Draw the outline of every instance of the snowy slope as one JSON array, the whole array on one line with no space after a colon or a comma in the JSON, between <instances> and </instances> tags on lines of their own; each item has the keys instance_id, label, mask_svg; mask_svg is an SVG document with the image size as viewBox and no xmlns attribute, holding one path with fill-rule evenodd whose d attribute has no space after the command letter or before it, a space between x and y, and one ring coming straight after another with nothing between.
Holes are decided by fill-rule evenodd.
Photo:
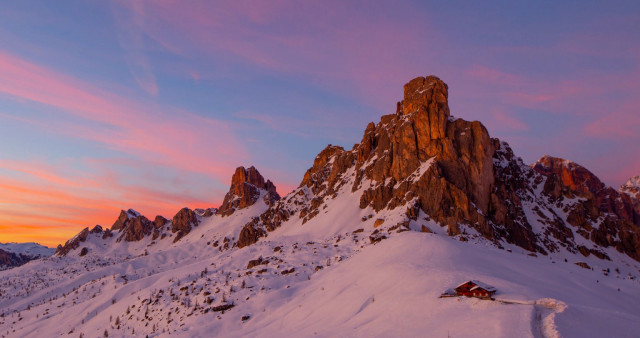
<instances>
[{"instance_id":1,"label":"snowy slope","mask_svg":"<svg viewBox=\"0 0 640 338\"><path fill-rule=\"evenodd\" d=\"M568 180L559 181L553 167L541 164L530 167L515 155L507 143L491 138L482 124L449 118L446 85L435 77L411 80L439 93L428 95L405 86L405 103L424 104L421 114L412 104L367 126L362 142L349 151L337 146L328 146L315 159L299 187L278 201L274 185L265 183L255 168L238 168L224 203L238 201L229 212L182 209L170 220L158 216L153 222L135 211L123 211L112 229L84 229L52 256L0 273L0 335L15 337L67 336L145 336L223 337L323 336L586 337L635 337L640 319L640 254L635 243L640 242L633 216L621 203L629 200L603 184L584 168L564 160L558 164ZM445 291L468 280L478 280L498 289L493 301L473 298L438 298ZM443 137L422 145L414 135L429 135L440 130ZM444 136L446 121L452 126ZM557 160L547 157L549 165Z\"/></svg>"},{"instance_id":2,"label":"snowy slope","mask_svg":"<svg viewBox=\"0 0 640 338\"><path fill-rule=\"evenodd\" d=\"M369 211L348 202L356 194L341 194L325 209L326 213L303 224L300 219L293 219L254 245L239 249L223 245L233 242L243 224L268 208L261 202L226 217L214 216L207 218L176 244L169 237L152 244L149 239L138 242L115 242L115 237L105 239L89 238L85 245L90 247L89 254L79 258L77 250L68 256L43 259L0 274L0 335L38 337L44 332L51 336L64 334L100 336L106 329L111 336L271 336L284 334L288 336L422 336L426 333L433 336L538 337L560 334L564 336L634 336L639 321L640 287L637 277L640 268L636 262L620 254L610 261L572 255L535 257L515 246L501 250L479 237L463 243L457 238L393 228L391 220L374 229L373 222L380 217L393 218L393 214L381 215L362 221ZM462 298L437 298L443 291L469 279L477 279L497 287L496 301ZM248 262L261 257L269 262L246 269ZM578 259L594 268L588 270L575 265ZM234 304L227 311L215 311L215 306ZM370 237L380 238L380 234L388 237L374 244Z\"/></svg>"}]
</instances>

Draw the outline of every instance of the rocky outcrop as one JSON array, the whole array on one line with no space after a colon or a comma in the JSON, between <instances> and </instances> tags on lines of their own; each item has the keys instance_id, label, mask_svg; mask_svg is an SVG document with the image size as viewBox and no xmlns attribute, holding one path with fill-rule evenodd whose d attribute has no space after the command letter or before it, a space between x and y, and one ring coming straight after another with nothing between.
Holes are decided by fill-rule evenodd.
<instances>
[{"instance_id":1,"label":"rocky outcrop","mask_svg":"<svg viewBox=\"0 0 640 338\"><path fill-rule=\"evenodd\" d=\"M54 255L59 257L68 255L67 254L71 251L78 248L83 241L84 243L87 239L89 234L89 227L85 228L79 233L75 236L69 240L63 245L58 245L58 246Z\"/></svg>"},{"instance_id":2,"label":"rocky outcrop","mask_svg":"<svg viewBox=\"0 0 640 338\"><path fill-rule=\"evenodd\" d=\"M340 147L329 146L316 157L313 167L307 171L301 185L310 188L315 196L332 196L347 182L345 174L349 168L355 167L356 177L351 191L361 190L363 181L372 182L371 187L363 191L360 201L360 208L371 207L376 211L401 207L406 208L408 218L415 219L420 211L446 227L452 236L460 233L459 223L470 225L487 238L505 237L530 250L540 250L521 210L512 210L512 214L520 212L519 222L515 223L513 217L505 217L507 212L505 198L509 197L507 191L496 191L496 180L502 180L501 173L494 169L494 155L500 141L491 139L485 127L478 121L471 122L451 118L448 105L448 86L435 76L415 78L404 86L404 100L398 103L396 114L382 116L378 124L369 123L365 131L361 143L354 146L353 150L347 151ZM314 207L313 199L310 208L303 209L304 214L314 217L320 202ZM492 223L509 224L508 228L497 231Z\"/></svg>"},{"instance_id":3,"label":"rocky outcrop","mask_svg":"<svg viewBox=\"0 0 640 338\"><path fill-rule=\"evenodd\" d=\"M369 123L365 131L361 143L354 146L353 150L347 151L340 147L329 146L317 156L313 167L308 170L301 184L310 188L314 195L332 196L345 182L346 170L355 165L356 178L351 191L359 190L363 181L373 182L373 186L363 192L360 201L360 208L372 207L376 212L386 208L406 207L411 217L416 218L415 210L420 210L447 227L451 234L459 234L458 223L475 224L478 230L489 238L493 238L493 232L489 225L488 213L495 180L493 166L494 143L481 123L451 119L448 104L448 86L435 76L415 78L404 86L404 100L399 102L396 114L382 116L378 124ZM312 206L306 213L313 216L317 209Z\"/></svg>"},{"instance_id":4,"label":"rocky outcrop","mask_svg":"<svg viewBox=\"0 0 640 338\"><path fill-rule=\"evenodd\" d=\"M605 188L605 184L600 181L595 175L585 168L573 162L559 158L545 155L532 165L534 170L546 176L555 175L562 187L565 187L569 191L577 193L581 196L587 194L599 191Z\"/></svg>"},{"instance_id":5,"label":"rocky outcrop","mask_svg":"<svg viewBox=\"0 0 640 338\"><path fill-rule=\"evenodd\" d=\"M139 241L151 234L153 229L153 225L151 221L144 216L140 215L127 220L125 227L121 229L120 233L121 233L117 240L119 242L124 239L126 242Z\"/></svg>"},{"instance_id":6,"label":"rocky outcrop","mask_svg":"<svg viewBox=\"0 0 640 338\"><path fill-rule=\"evenodd\" d=\"M583 236L604 247L613 247L635 259L640 261L640 215L634 205L634 201L630 195L619 192L601 182L599 178L588 170L576 163L559 158L549 156L545 156L532 165L535 171L547 177L543 192L551 197L554 202L560 199L577 199L574 203L566 207L567 216L567 223L578 228Z\"/></svg>"},{"instance_id":7,"label":"rocky outcrop","mask_svg":"<svg viewBox=\"0 0 640 338\"><path fill-rule=\"evenodd\" d=\"M140 216L140 213L132 209L130 209L126 211L122 210L119 216L112 226L111 229L113 231L118 230L122 230L126 225L129 220L138 216Z\"/></svg>"},{"instance_id":8,"label":"rocky outcrop","mask_svg":"<svg viewBox=\"0 0 640 338\"><path fill-rule=\"evenodd\" d=\"M117 242L124 240L128 242L136 241L140 241L146 236L150 235L153 229L153 225L151 221L133 209L130 209L126 211L122 210L119 216L110 230L113 231L119 230L119 235L117 239Z\"/></svg>"},{"instance_id":9,"label":"rocky outcrop","mask_svg":"<svg viewBox=\"0 0 640 338\"><path fill-rule=\"evenodd\" d=\"M450 235L457 235L470 228L497 245L504 241L541 254L564 248L571 252L578 252L574 231L581 232L597 246L611 246L639 260L637 249L637 215L626 198L607 187L586 169L566 161L545 157L532 167L525 165L506 143L491 137L480 122L451 118L448 103L449 87L436 76L414 78L404 86L404 99L397 104L396 114L382 116L379 123L367 125L361 142L349 150L331 144L319 153L297 189L243 227L237 245L241 247L255 243L296 214L303 224L320 213L328 201L347 189L360 195L360 208L371 208L375 213L384 210L403 210L406 216L405 224L416 222L418 231L422 220L434 221L445 227ZM598 249L584 247L581 252L595 252L604 257ZM573 197L580 197L587 202L575 204ZM563 210L570 211L567 218Z\"/></svg>"},{"instance_id":10,"label":"rocky outcrop","mask_svg":"<svg viewBox=\"0 0 640 338\"><path fill-rule=\"evenodd\" d=\"M619 188L619 192L627 195L630 197L635 209L636 213L640 214L640 176L635 176L631 178L624 184Z\"/></svg>"},{"instance_id":11,"label":"rocky outcrop","mask_svg":"<svg viewBox=\"0 0 640 338\"><path fill-rule=\"evenodd\" d=\"M176 237L174 238L174 242L176 242L191 231L191 229L199 224L198 218L195 212L190 209L185 207L178 212L172 219L172 225L171 232L176 233Z\"/></svg>"},{"instance_id":12,"label":"rocky outcrop","mask_svg":"<svg viewBox=\"0 0 640 338\"><path fill-rule=\"evenodd\" d=\"M225 196L224 201L216 213L225 216L231 215L235 210L245 208L252 205L263 195L264 200L267 205L271 205L276 201L280 199L275 186L270 180L265 180L255 167L251 166L250 168L238 167L233 175L230 190Z\"/></svg>"},{"instance_id":13,"label":"rocky outcrop","mask_svg":"<svg viewBox=\"0 0 640 338\"><path fill-rule=\"evenodd\" d=\"M160 215L157 215L154 220L153 223L154 230L155 229L159 229L163 227L169 220L164 217Z\"/></svg>"},{"instance_id":14,"label":"rocky outcrop","mask_svg":"<svg viewBox=\"0 0 640 338\"><path fill-rule=\"evenodd\" d=\"M618 218L640 226L640 215L634 210L632 198L628 194L623 194L606 185L594 174L585 168L576 163L559 158L553 157L546 155L532 165L534 170L550 178L544 192L554 197L560 196L557 192L550 193L548 190L558 191L563 196L570 198L578 197L585 200L579 203L583 206L584 216L593 220L602 214L613 215Z\"/></svg>"},{"instance_id":15,"label":"rocky outcrop","mask_svg":"<svg viewBox=\"0 0 640 338\"><path fill-rule=\"evenodd\" d=\"M327 198L333 198L345 184L351 184L351 191L361 191L360 208L370 207L375 210L402 208L406 209L408 218L415 219L421 211L447 228L451 235L460 233L459 224L469 224L486 237L493 240L496 234L494 228L490 226L493 205L501 198L493 193L495 177L493 164L496 142L490 138L486 129L481 123L451 118L448 103L448 86L436 76L414 78L404 86L404 100L398 103L396 114L382 116L378 124L370 123L366 128L361 142L348 151L340 147L330 145L317 156L312 167L306 173L299 188L307 187L313 196L299 214L304 222L318 214L319 208ZM278 212L272 210L284 209L276 205L266 212L285 220L288 216L286 210ZM263 226L270 221L262 220L254 223L253 228ZM355 173L355 179L351 181L346 173L352 168ZM531 233L512 238L532 238ZM536 249L536 244L530 244L527 248ZM364 182L368 182L369 188L364 189ZM260 235L259 231L246 232ZM514 226L513 231L521 231Z\"/></svg>"},{"instance_id":16,"label":"rocky outcrop","mask_svg":"<svg viewBox=\"0 0 640 338\"><path fill-rule=\"evenodd\" d=\"M32 260L48 257L54 254L55 249L49 248L40 244L31 242L25 243L19 243L12 242L8 243L0 243L0 270L3 270L20 266Z\"/></svg>"},{"instance_id":17,"label":"rocky outcrop","mask_svg":"<svg viewBox=\"0 0 640 338\"><path fill-rule=\"evenodd\" d=\"M20 266L38 257L33 257L26 255L22 254L18 254L0 249L0 270Z\"/></svg>"}]
</instances>

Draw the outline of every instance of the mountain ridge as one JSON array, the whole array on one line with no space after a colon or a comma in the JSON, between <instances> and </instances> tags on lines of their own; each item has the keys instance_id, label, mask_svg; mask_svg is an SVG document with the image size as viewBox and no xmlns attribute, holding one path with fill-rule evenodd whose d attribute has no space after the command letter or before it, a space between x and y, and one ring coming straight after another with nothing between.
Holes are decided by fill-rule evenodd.
<instances>
[{"instance_id":1,"label":"mountain ridge","mask_svg":"<svg viewBox=\"0 0 640 338\"><path fill-rule=\"evenodd\" d=\"M480 122L452 118L448 110L448 86L435 76L415 78L405 86L405 99L398 103L396 112L367 125L361 142L348 150L331 144L320 152L296 189L281 198L255 167L237 167L224 203L217 209L182 209L169 219L158 215L153 222L134 210L122 210L111 229L98 226L85 229L61 246L55 256L0 273L0 331L22 336L35 336L39 331L56 334L180 336L273 336L277 334L334 336L348 334L418 336L430 333L435 335L478 336L527 336L538 337L599 335L634 336L639 318L637 310L640 266L637 257L637 226L629 201L578 164L549 156L527 166L504 141L491 137ZM495 301L461 298L454 300L437 297L444 291L469 279L484 281L498 289Z\"/></svg>"},{"instance_id":2,"label":"mountain ridge","mask_svg":"<svg viewBox=\"0 0 640 338\"><path fill-rule=\"evenodd\" d=\"M13 242L9 243L0 243L0 269L7 269L23 265L32 260L51 256L54 252L54 249L33 242L23 243L18 243Z\"/></svg>"}]
</instances>

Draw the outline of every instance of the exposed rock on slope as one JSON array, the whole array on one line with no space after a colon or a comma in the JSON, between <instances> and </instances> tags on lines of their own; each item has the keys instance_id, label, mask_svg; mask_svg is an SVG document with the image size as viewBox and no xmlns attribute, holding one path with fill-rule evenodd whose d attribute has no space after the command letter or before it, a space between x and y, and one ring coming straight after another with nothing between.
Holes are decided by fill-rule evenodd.
<instances>
[{"instance_id":1,"label":"exposed rock on slope","mask_svg":"<svg viewBox=\"0 0 640 338\"><path fill-rule=\"evenodd\" d=\"M185 207L178 212L173 218L171 231L177 234L174 240L176 242L191 231L191 229L199 224L199 221L195 212L190 209Z\"/></svg>"},{"instance_id":2,"label":"exposed rock on slope","mask_svg":"<svg viewBox=\"0 0 640 338\"><path fill-rule=\"evenodd\" d=\"M407 216L403 226L409 227L414 222L419 230L422 220L432 220L445 227L449 235L459 235L470 229L498 245L502 241L545 254L563 247L570 252L595 253L604 257L596 246L612 246L636 259L640 259L637 248L637 215L629 207L628 198L618 202L620 195L606 186L584 168L562 171L562 164L549 158L541 160L535 170L523 163L505 142L491 138L482 123L452 118L448 109L448 86L435 76L415 78L404 86L404 100L398 103L396 114L382 116L378 124L370 123L366 128L361 142L348 151L338 146L328 146L316 158L313 165L306 173L299 188L243 228L238 241L238 247L250 245L296 215L305 222L317 215L329 199L335 199L342 186L350 186L352 192L360 194L360 208L371 208L375 213L384 210L400 210ZM574 231L598 245L587 247L576 243ZM590 215L586 224L578 220L581 208ZM593 202L575 203L574 196L586 198L591 195ZM568 217L563 212L575 209Z\"/></svg>"},{"instance_id":3,"label":"exposed rock on slope","mask_svg":"<svg viewBox=\"0 0 640 338\"><path fill-rule=\"evenodd\" d=\"M640 176L635 176L631 178L630 178L626 183L621 186L619 190L621 193L625 193L636 199L640 199Z\"/></svg>"},{"instance_id":4,"label":"exposed rock on slope","mask_svg":"<svg viewBox=\"0 0 640 338\"><path fill-rule=\"evenodd\" d=\"M634 205L634 208L637 214L640 214L640 176L635 176L630 178L627 182L620 187L619 192L626 195L630 196L632 201Z\"/></svg>"},{"instance_id":5,"label":"exposed rock on slope","mask_svg":"<svg viewBox=\"0 0 640 338\"><path fill-rule=\"evenodd\" d=\"M112 231L119 230L123 229L127 224L130 220L140 215L138 212L132 209L126 210L128 211L121 210L121 212L119 216L114 223L111 228Z\"/></svg>"},{"instance_id":6,"label":"exposed rock on slope","mask_svg":"<svg viewBox=\"0 0 640 338\"><path fill-rule=\"evenodd\" d=\"M57 256L65 256L71 251L78 248L82 242L86 241L88 237L90 232L88 226L75 236L69 240L63 245L58 245L58 246L54 255Z\"/></svg>"},{"instance_id":7,"label":"exposed rock on slope","mask_svg":"<svg viewBox=\"0 0 640 338\"><path fill-rule=\"evenodd\" d=\"M530 166L517 157L507 143L491 137L480 122L451 118L448 104L449 88L438 77L429 76L413 79L404 86L404 97L394 114L381 116L380 122L367 125L361 142L349 150L331 144L319 153L297 189L281 200L272 182L264 179L255 168L238 167L233 175L230 189L219 209L182 209L170 221L159 216L152 222L133 210L123 211L110 231L120 231L118 240L137 241L153 233L152 240L166 238L169 230L175 234L174 243L187 235L203 218L214 215L228 216L239 210L253 205L262 197L269 208L242 227L235 244L240 248L253 244L290 220L300 220L302 225L319 215L336 197L354 194L358 199L355 207L368 211L362 222L369 220L375 213L390 215L397 224L388 224L384 217L378 217L375 224L398 228L441 233L439 226L449 235L465 240L470 236L486 239L501 248L507 242L533 252L545 254L562 250L609 259L606 248L611 247L640 261L640 219L636 197L638 189L633 180L618 192L606 186L591 172L573 162L546 156ZM57 251L65 253L77 247L82 234ZM102 235L103 239L112 235L108 228Z\"/></svg>"},{"instance_id":8,"label":"exposed rock on slope","mask_svg":"<svg viewBox=\"0 0 640 338\"><path fill-rule=\"evenodd\" d=\"M120 235L117 240L118 242L123 239L128 242L138 241L147 236L151 234L153 226L151 221L144 216L139 214L135 216L130 218L126 221L124 226L120 230Z\"/></svg>"},{"instance_id":9,"label":"exposed rock on slope","mask_svg":"<svg viewBox=\"0 0 640 338\"><path fill-rule=\"evenodd\" d=\"M50 256L54 253L54 249L46 247L36 243L0 243L0 270L16 267L24 264L32 260Z\"/></svg>"},{"instance_id":10,"label":"exposed rock on slope","mask_svg":"<svg viewBox=\"0 0 640 338\"><path fill-rule=\"evenodd\" d=\"M634 207L632 198L628 195L620 193L602 182L592 173L585 168L573 162L549 156L544 156L533 165L534 170L546 176L547 180L544 187L544 193L551 197L554 202L561 198L578 200L564 209L568 215L566 222L578 228L577 232L599 245L605 247L611 246L635 259L640 261L640 215Z\"/></svg>"},{"instance_id":11,"label":"exposed rock on slope","mask_svg":"<svg viewBox=\"0 0 640 338\"><path fill-rule=\"evenodd\" d=\"M0 267L5 268L7 268L19 266L27 262L29 260L27 259L23 259L23 257L14 253L5 251L0 249Z\"/></svg>"},{"instance_id":12,"label":"exposed rock on slope","mask_svg":"<svg viewBox=\"0 0 640 338\"><path fill-rule=\"evenodd\" d=\"M260 197L263 190L265 193L263 197L267 205L271 205L276 201L280 199L275 186L270 180L265 180L255 167L251 166L250 168L238 167L233 175L230 190L225 196L223 203L217 211L218 214L225 216L231 215L235 210L245 208L254 204Z\"/></svg>"}]
</instances>

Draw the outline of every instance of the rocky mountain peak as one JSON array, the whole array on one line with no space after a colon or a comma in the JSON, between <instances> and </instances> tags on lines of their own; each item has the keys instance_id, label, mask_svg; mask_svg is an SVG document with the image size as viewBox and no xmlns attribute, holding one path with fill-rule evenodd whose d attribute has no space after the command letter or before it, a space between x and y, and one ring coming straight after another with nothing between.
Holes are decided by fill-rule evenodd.
<instances>
[{"instance_id":1,"label":"rocky mountain peak","mask_svg":"<svg viewBox=\"0 0 640 338\"><path fill-rule=\"evenodd\" d=\"M573 191L581 193L596 193L605 188L605 184L594 174L582 166L574 162L566 160L561 158L545 155L533 164L532 168L543 175L548 176L552 174L556 175L563 185Z\"/></svg>"},{"instance_id":2,"label":"rocky mountain peak","mask_svg":"<svg viewBox=\"0 0 640 338\"><path fill-rule=\"evenodd\" d=\"M138 212L132 209L128 209L127 211L123 210L122 209L119 216L116 220L111 228L112 231L119 230L123 229L128 221L137 217L141 216L142 215Z\"/></svg>"},{"instance_id":3,"label":"rocky mountain peak","mask_svg":"<svg viewBox=\"0 0 640 338\"><path fill-rule=\"evenodd\" d=\"M86 227L71 239L66 241L65 245L58 245L54 254L56 256L63 256L67 255L70 251L78 248L82 242L86 241L88 237L90 232L88 227Z\"/></svg>"},{"instance_id":4,"label":"rocky mountain peak","mask_svg":"<svg viewBox=\"0 0 640 338\"><path fill-rule=\"evenodd\" d=\"M450 113L448 105L448 86L436 76L428 76L426 77L418 77L410 81L404 85L404 100L398 103L397 115L405 115L422 114L428 127L424 130L426 138L433 139L445 137L446 126Z\"/></svg>"},{"instance_id":5,"label":"rocky mountain peak","mask_svg":"<svg viewBox=\"0 0 640 338\"><path fill-rule=\"evenodd\" d=\"M547 155L528 167L505 142L490 137L486 128L479 122L451 118L448 103L448 86L436 76L414 78L404 86L404 98L398 103L396 113L382 116L379 122L367 124L361 142L349 150L331 144L320 152L296 191L244 226L237 246L251 245L293 217L301 219L303 224L323 213L329 201L345 193L359 195L359 207L376 213L404 215L404 220L396 225L419 230L424 228L425 222L433 222L445 228L448 235L465 237L465 233L474 232L499 246L502 241L542 254L558 251L563 246L569 251L606 258L599 248L612 247L640 261L640 232L637 227L640 222L639 213L632 208L631 198L606 186L592 173L578 164ZM595 244L585 247L576 239L578 235Z\"/></svg>"},{"instance_id":6,"label":"rocky mountain peak","mask_svg":"<svg viewBox=\"0 0 640 338\"><path fill-rule=\"evenodd\" d=\"M226 216L232 214L235 210L244 208L254 204L260 197L263 191L265 202L269 205L280 199L275 186L270 180L265 180L264 178L254 166L247 168L240 166L235 171L232 177L231 186L228 193L226 194L222 204L216 213Z\"/></svg>"},{"instance_id":7,"label":"rocky mountain peak","mask_svg":"<svg viewBox=\"0 0 640 338\"><path fill-rule=\"evenodd\" d=\"M348 151L341 147L330 145L317 156L312 167L308 170L300 186L309 188L312 194L308 206L301 209L299 217L306 221L318 215L326 198L335 198L344 185L350 186L352 192L360 192L360 209L371 208L375 211L400 209L406 211L407 221L416 220L421 212L447 228L448 232L455 235L461 232L459 224L469 224L489 239L505 236L491 227L490 223L508 223L507 228L511 229L510 239L531 250L537 249L530 226L516 226L515 222L521 219L508 216L506 197L495 192L494 157L498 141L491 139L486 129L481 123L450 119L448 100L448 86L436 76L414 78L404 86L404 98L398 104L397 113L382 116L378 123L368 123L361 142ZM277 206L258 222L247 226L245 233L255 235L250 240L255 241L264 232L260 232L260 221L268 232L275 228L292 213L283 206Z\"/></svg>"}]
</instances>

